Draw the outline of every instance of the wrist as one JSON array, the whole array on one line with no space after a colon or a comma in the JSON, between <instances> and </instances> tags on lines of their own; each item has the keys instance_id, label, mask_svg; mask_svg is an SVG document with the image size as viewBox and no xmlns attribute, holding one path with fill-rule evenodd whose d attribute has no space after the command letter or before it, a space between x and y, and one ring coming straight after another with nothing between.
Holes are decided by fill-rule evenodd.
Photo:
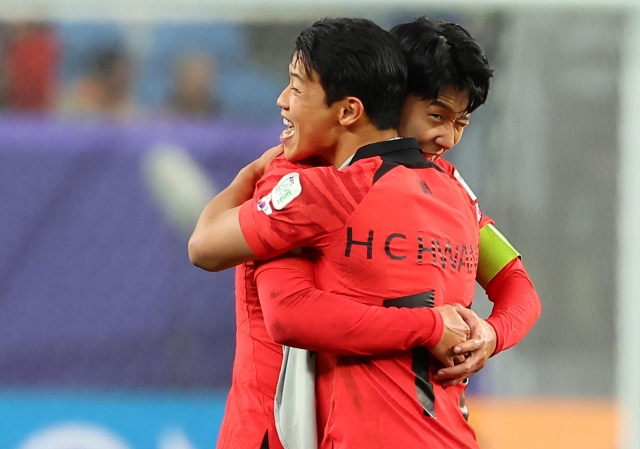
<instances>
[{"instance_id":1,"label":"wrist","mask_svg":"<svg viewBox=\"0 0 640 449\"><path fill-rule=\"evenodd\" d=\"M438 344L442 338L444 333L444 321L441 312L437 308L433 309L429 308L425 308L424 311L428 314L429 318L427 324L425 328L429 334L426 339L423 346L430 350L434 348Z\"/></svg>"},{"instance_id":2,"label":"wrist","mask_svg":"<svg viewBox=\"0 0 640 449\"><path fill-rule=\"evenodd\" d=\"M236 192L238 205L252 198L256 185L260 178L260 175L252 163L241 169L230 185Z\"/></svg>"},{"instance_id":3,"label":"wrist","mask_svg":"<svg viewBox=\"0 0 640 449\"><path fill-rule=\"evenodd\" d=\"M489 338L487 340L487 346L489 354L489 357L491 357L497 353L498 345L498 334L494 326L489 319L484 322L488 325L486 327L489 334Z\"/></svg>"}]
</instances>

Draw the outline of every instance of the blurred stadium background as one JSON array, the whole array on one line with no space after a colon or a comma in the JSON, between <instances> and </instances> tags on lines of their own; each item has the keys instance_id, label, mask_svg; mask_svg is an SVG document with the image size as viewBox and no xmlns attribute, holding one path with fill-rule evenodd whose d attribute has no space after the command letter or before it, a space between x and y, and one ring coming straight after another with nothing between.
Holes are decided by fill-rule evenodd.
<instances>
[{"instance_id":1,"label":"blurred stadium background","mask_svg":"<svg viewBox=\"0 0 640 449\"><path fill-rule=\"evenodd\" d=\"M173 0L93 1L1 0L0 9L0 449L201 449L214 447L230 381L235 325L232 271L212 275L190 266L185 243L201 208L216 190L227 185L239 169L277 141L282 127L275 101L287 78L286 69L296 34L318 17L346 15L370 18L386 28L421 14L461 23L480 41L496 71L489 102L477 111L459 146L449 156L481 199L481 206L522 253L543 302L543 316L522 344L494 358L471 382L470 413L483 449L524 448L640 448L640 395L635 377L640 370L637 256L640 252L640 126L640 5L634 1L433 1L241 1ZM486 317L490 304L479 289L474 308Z\"/></svg>"}]
</instances>

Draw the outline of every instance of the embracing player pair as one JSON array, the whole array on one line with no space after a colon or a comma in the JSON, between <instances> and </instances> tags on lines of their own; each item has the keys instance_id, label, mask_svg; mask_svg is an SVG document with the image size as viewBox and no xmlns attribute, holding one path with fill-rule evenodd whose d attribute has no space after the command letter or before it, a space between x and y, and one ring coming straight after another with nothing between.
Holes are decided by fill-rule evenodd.
<instances>
[{"instance_id":1,"label":"embracing player pair","mask_svg":"<svg viewBox=\"0 0 640 449\"><path fill-rule=\"evenodd\" d=\"M240 264L236 272L237 346L232 385L217 447L223 448L310 447L318 443L321 448L390 447L476 448L475 434L466 421L465 379L482 368L490 356L519 342L538 319L541 304L517 253L479 210L477 200L452 165L439 157L458 142L472 112L486 100L492 71L480 47L459 25L422 19L395 27L390 34L369 21L358 19L324 19L299 34L289 69L290 82L277 101L287 127L281 136L282 143L242 170L231 184L205 207L189 243L190 259L198 266L213 272ZM490 317L484 321L469 309L477 279L495 304ZM281 344L315 352L286 349L283 355Z\"/></svg>"}]
</instances>

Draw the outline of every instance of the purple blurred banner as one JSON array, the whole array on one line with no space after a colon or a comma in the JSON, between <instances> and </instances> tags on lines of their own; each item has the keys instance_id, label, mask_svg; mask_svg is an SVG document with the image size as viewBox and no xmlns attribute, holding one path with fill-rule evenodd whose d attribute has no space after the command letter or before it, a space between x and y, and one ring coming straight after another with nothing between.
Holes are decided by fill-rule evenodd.
<instances>
[{"instance_id":1,"label":"purple blurred banner","mask_svg":"<svg viewBox=\"0 0 640 449\"><path fill-rule=\"evenodd\" d=\"M228 388L234 347L235 319L232 270L216 274L207 273L192 266L187 258L186 237L171 225L154 200L142 177L141 160L158 143L184 147L222 188L228 184L241 167L278 142L280 127L250 127L214 122L156 122L125 124L101 121L73 122L50 118L2 117L0 121L0 386L63 386L101 388Z\"/></svg>"}]
</instances>

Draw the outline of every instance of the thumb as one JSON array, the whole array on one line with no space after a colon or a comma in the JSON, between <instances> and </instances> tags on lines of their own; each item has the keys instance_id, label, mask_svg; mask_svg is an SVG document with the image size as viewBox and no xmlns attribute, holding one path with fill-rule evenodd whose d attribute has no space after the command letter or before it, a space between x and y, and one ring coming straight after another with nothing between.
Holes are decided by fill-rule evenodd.
<instances>
[{"instance_id":1,"label":"thumb","mask_svg":"<svg viewBox=\"0 0 640 449\"><path fill-rule=\"evenodd\" d=\"M456 311L466 320L469 318L471 318L476 314L472 310L465 307L460 304L455 304L454 306Z\"/></svg>"}]
</instances>

